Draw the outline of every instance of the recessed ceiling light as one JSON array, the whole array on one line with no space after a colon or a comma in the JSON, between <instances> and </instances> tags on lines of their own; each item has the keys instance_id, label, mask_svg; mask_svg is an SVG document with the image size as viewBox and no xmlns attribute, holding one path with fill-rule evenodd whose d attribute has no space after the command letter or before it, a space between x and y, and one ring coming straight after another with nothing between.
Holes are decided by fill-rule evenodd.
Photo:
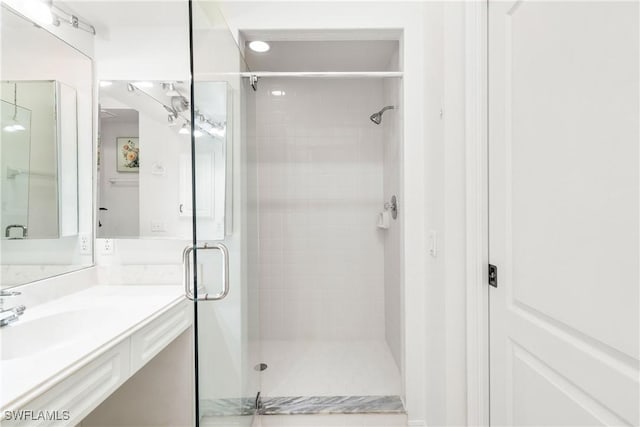
<instances>
[{"instance_id":1,"label":"recessed ceiling light","mask_svg":"<svg viewBox=\"0 0 640 427\"><path fill-rule=\"evenodd\" d=\"M112 85L114 83L110 81L100 81L99 86L105 88L103 87L108 87Z\"/></svg>"},{"instance_id":2,"label":"recessed ceiling light","mask_svg":"<svg viewBox=\"0 0 640 427\"><path fill-rule=\"evenodd\" d=\"M267 43L263 41L251 41L249 44L249 48L255 52L262 53L266 52L270 50L270 45Z\"/></svg>"}]
</instances>

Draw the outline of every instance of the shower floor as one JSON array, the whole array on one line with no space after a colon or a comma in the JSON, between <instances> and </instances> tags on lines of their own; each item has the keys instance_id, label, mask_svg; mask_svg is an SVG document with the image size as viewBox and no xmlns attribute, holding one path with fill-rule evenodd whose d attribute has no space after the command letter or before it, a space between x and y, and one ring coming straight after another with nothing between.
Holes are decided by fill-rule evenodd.
<instances>
[{"instance_id":1,"label":"shower floor","mask_svg":"<svg viewBox=\"0 0 640 427\"><path fill-rule=\"evenodd\" d=\"M262 374L262 396L266 398L270 397L313 396L400 396L402 388L400 372L385 341L289 341L271 340L262 342L262 361L269 366Z\"/></svg>"}]
</instances>

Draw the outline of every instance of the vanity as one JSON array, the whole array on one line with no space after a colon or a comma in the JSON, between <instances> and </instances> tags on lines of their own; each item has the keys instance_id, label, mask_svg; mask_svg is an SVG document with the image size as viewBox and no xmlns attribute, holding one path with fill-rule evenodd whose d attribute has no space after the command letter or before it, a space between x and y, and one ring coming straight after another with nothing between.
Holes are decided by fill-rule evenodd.
<instances>
[{"instance_id":1,"label":"vanity","mask_svg":"<svg viewBox=\"0 0 640 427\"><path fill-rule=\"evenodd\" d=\"M131 279L100 276L98 257L114 239L133 236L121 232L132 217L123 209L140 203L137 192L139 174L161 186L166 179L181 183L182 208L178 209L178 199L168 210L175 213L175 225L162 218L153 226L145 219L146 232L166 239L169 225L179 248L169 262L179 264L181 250L189 241L176 231L179 227L188 236L189 169L184 168L178 180L178 167L147 163L149 173L139 173L137 131L116 135L128 140L126 158L110 159L113 175L107 176L106 150L98 150L99 101L93 56L94 29L79 20L77 28L69 27L64 10L51 6L59 24L38 21L32 7L47 6L34 1L1 0L2 56L0 90L0 169L1 201L0 224L0 424L10 426L75 426L182 335L190 339L194 305L186 299L178 264L170 266L169 278L157 279L165 273L161 264L155 277L144 270ZM159 110L164 123L167 111L137 87L134 99L141 95L144 124ZM179 361L185 367L180 376L192 394L192 355L183 350ZM223 230L223 205L210 203L211 229ZM174 119L185 121L184 105L175 105ZM108 204L110 211L98 209L98 204L117 200L119 205ZM96 237L108 237L107 243L96 250ZM123 104L113 100L109 106L119 113ZM108 200L109 192L120 191L124 187L125 191ZM220 180L218 191L224 197L224 180ZM123 82L122 96L132 94ZM149 375L161 378L165 373L158 370ZM154 141L167 139L155 132ZM110 92L117 99L117 84ZM217 162L224 162L224 157L217 153ZM209 118L210 126L222 126ZM148 385L142 393L153 394ZM191 351L191 343L180 344ZM171 85L171 91L184 90ZM175 159L185 158L176 152Z\"/></svg>"},{"instance_id":2,"label":"vanity","mask_svg":"<svg viewBox=\"0 0 640 427\"><path fill-rule=\"evenodd\" d=\"M0 329L0 341L2 345L0 369L0 405L4 419L17 426L48 425L49 421L44 420L33 422L46 411L59 411L56 415L60 420L55 425L75 425L189 327L192 322L192 307L185 298L182 286L164 285L108 285L95 286L29 309L11 326ZM14 421L18 417L28 417L21 422Z\"/></svg>"}]
</instances>

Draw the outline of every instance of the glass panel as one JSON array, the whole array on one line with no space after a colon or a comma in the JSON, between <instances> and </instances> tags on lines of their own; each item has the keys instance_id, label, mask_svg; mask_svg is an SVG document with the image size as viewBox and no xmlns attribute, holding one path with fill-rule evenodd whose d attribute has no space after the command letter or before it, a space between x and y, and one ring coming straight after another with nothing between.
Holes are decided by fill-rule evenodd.
<instances>
[{"instance_id":1,"label":"glass panel","mask_svg":"<svg viewBox=\"0 0 640 427\"><path fill-rule=\"evenodd\" d=\"M258 266L249 257L257 252L258 240L255 224L255 186L248 181L246 135L244 115L245 96L253 96L248 93L248 83L240 74L248 70L239 49L215 3L206 1L192 1L193 70L192 117L192 163L195 186L194 231L194 246L217 242L227 246L230 254L229 277L230 283L228 295L222 301L196 301L197 381L197 419L203 423L251 426L259 388L259 371L254 369L260 362L257 340L258 320L256 275L251 272ZM193 269L198 293L217 294L222 288L221 253L210 250L196 250ZM219 199L219 194L224 194L223 203Z\"/></svg>"},{"instance_id":2,"label":"glass panel","mask_svg":"<svg viewBox=\"0 0 640 427\"><path fill-rule=\"evenodd\" d=\"M16 104L1 100L1 126L2 130L1 161L1 171L7 171L1 175L2 192L1 211L1 227L3 239L20 239L25 237L25 229L28 229L29 175L31 111Z\"/></svg>"}]
</instances>

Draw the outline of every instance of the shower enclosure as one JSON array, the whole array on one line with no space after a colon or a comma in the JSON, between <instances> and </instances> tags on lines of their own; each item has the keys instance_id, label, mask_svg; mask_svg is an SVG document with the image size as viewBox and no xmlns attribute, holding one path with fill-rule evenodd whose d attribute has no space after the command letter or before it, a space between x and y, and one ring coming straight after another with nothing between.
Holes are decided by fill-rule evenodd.
<instances>
[{"instance_id":1,"label":"shower enclosure","mask_svg":"<svg viewBox=\"0 0 640 427\"><path fill-rule=\"evenodd\" d=\"M221 237L196 214L201 193L216 185L216 174L197 174L199 165L217 142L198 136L198 112L191 106L193 206L193 243L185 251L188 289L196 312L196 415L200 425L250 425L254 414L339 412L404 413L403 396L404 349L402 253L402 226L403 222L401 170L402 138L402 74L399 57L399 39L389 32L382 40L365 40L357 31L333 32L328 41L295 40L295 35L285 42L262 34L272 46L272 53L259 55L238 47L218 8L211 1L190 1L192 77L192 105L203 105L205 85L223 81L227 86L226 150L225 233ZM347 64L343 60L355 51L373 52ZM239 44L251 41L240 31Z\"/></svg>"},{"instance_id":2,"label":"shower enclosure","mask_svg":"<svg viewBox=\"0 0 640 427\"><path fill-rule=\"evenodd\" d=\"M385 107L384 111L372 114L385 106L398 105L400 79L362 73L348 78L316 75L279 75L277 70L260 78L254 98L255 114L247 120L255 130L250 139L257 148L258 187L260 318L260 338L263 362L268 366L260 378L264 414L275 415L284 414L403 412L402 381L403 353L401 252L402 202L399 164L401 109ZM274 52L279 42L272 41Z\"/></svg>"}]
</instances>

